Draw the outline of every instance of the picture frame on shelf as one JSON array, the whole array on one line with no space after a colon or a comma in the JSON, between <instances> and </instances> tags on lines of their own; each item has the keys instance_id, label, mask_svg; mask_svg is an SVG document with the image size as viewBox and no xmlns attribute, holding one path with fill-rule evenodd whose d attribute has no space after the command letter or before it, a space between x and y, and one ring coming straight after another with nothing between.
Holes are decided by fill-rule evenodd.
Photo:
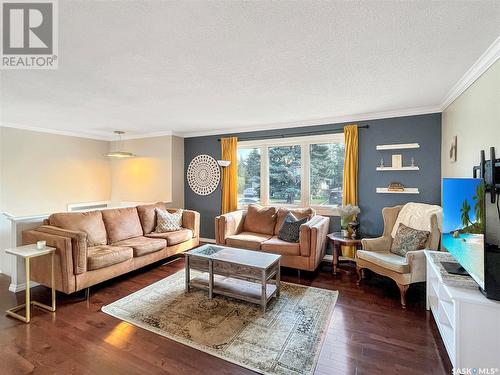
<instances>
[{"instance_id":1,"label":"picture frame on shelf","mask_svg":"<svg viewBox=\"0 0 500 375\"><path fill-rule=\"evenodd\" d=\"M402 155L400 154L393 154L392 157L392 168L402 168Z\"/></svg>"}]
</instances>

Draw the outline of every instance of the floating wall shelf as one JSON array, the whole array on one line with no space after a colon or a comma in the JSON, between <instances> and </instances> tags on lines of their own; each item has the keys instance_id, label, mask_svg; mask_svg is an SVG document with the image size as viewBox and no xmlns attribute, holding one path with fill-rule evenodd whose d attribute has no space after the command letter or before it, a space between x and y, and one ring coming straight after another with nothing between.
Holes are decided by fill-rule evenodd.
<instances>
[{"instance_id":1,"label":"floating wall shelf","mask_svg":"<svg viewBox=\"0 0 500 375\"><path fill-rule=\"evenodd\" d=\"M405 190L403 191L389 191L388 188L376 188L376 193L387 194L419 194L419 189L417 188L405 188Z\"/></svg>"},{"instance_id":2,"label":"floating wall shelf","mask_svg":"<svg viewBox=\"0 0 500 375\"><path fill-rule=\"evenodd\" d=\"M420 148L420 145L417 143L409 143L407 144L396 144L378 145L376 146L376 150L389 150L408 149L415 149Z\"/></svg>"},{"instance_id":3,"label":"floating wall shelf","mask_svg":"<svg viewBox=\"0 0 500 375\"><path fill-rule=\"evenodd\" d=\"M376 170L379 171L418 171L420 167L416 166L408 166L406 167L397 168L391 167L377 167Z\"/></svg>"}]
</instances>

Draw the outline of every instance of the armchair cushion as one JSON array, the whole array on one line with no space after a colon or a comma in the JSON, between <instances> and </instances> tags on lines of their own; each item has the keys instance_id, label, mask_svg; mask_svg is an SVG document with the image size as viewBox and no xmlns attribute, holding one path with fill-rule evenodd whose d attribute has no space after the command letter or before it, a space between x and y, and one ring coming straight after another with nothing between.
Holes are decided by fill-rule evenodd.
<instances>
[{"instance_id":1,"label":"armchair cushion","mask_svg":"<svg viewBox=\"0 0 500 375\"><path fill-rule=\"evenodd\" d=\"M300 256L300 247L299 243L288 242L280 239L276 236L274 236L267 240L261 244L261 250L267 252L284 255Z\"/></svg>"},{"instance_id":2,"label":"armchair cushion","mask_svg":"<svg viewBox=\"0 0 500 375\"><path fill-rule=\"evenodd\" d=\"M138 257L154 252L164 249L167 245L166 240L161 238L150 238L142 236L138 237L132 238L113 243L114 246L123 246L132 248L134 257Z\"/></svg>"},{"instance_id":3,"label":"armchair cushion","mask_svg":"<svg viewBox=\"0 0 500 375\"><path fill-rule=\"evenodd\" d=\"M359 258L363 260L393 271L402 274L409 273L410 269L409 263L406 258L392 253L388 251L376 251L358 250L356 254L357 258Z\"/></svg>"},{"instance_id":4,"label":"armchair cushion","mask_svg":"<svg viewBox=\"0 0 500 375\"><path fill-rule=\"evenodd\" d=\"M107 232L109 244L130 238L142 236L143 232L137 209L134 207L128 207L126 208L121 208L105 210L102 211L102 215Z\"/></svg>"},{"instance_id":5,"label":"armchair cushion","mask_svg":"<svg viewBox=\"0 0 500 375\"><path fill-rule=\"evenodd\" d=\"M243 225L243 229L245 232L249 232L265 234L269 235L269 237L273 235L276 222L276 207L264 207L254 204L248 206L247 213Z\"/></svg>"},{"instance_id":6,"label":"armchair cushion","mask_svg":"<svg viewBox=\"0 0 500 375\"><path fill-rule=\"evenodd\" d=\"M90 271L99 269L107 267L123 262L127 260L132 259L133 255L133 249L129 247L121 246L99 245L100 246L89 247L88 250L87 269Z\"/></svg>"},{"instance_id":7,"label":"armchair cushion","mask_svg":"<svg viewBox=\"0 0 500 375\"><path fill-rule=\"evenodd\" d=\"M400 223L394 239L391 246L390 251L395 254L401 256L405 256L407 252L411 251L420 250L424 249L428 240L430 233L431 232L427 231L419 230L408 227L404 224Z\"/></svg>"},{"instance_id":8,"label":"armchair cushion","mask_svg":"<svg viewBox=\"0 0 500 375\"><path fill-rule=\"evenodd\" d=\"M238 234L231 235L226 238L226 243L228 246L246 249L257 250L261 250L261 244L267 240L271 238L271 236L266 234L247 232L242 232Z\"/></svg>"},{"instance_id":9,"label":"armchair cushion","mask_svg":"<svg viewBox=\"0 0 500 375\"><path fill-rule=\"evenodd\" d=\"M99 211L92 211L88 212L74 212L58 213L50 215L48 220L49 225L72 231L86 232L87 236L87 242L88 246L106 245L107 241L107 235L101 212Z\"/></svg>"},{"instance_id":10,"label":"armchair cushion","mask_svg":"<svg viewBox=\"0 0 500 375\"><path fill-rule=\"evenodd\" d=\"M159 233L151 233L146 235L146 237L151 238L158 238L163 239L167 241L167 246L172 246L184 242L191 240L193 237L193 231L190 229L183 228L180 230L171 232Z\"/></svg>"}]
</instances>

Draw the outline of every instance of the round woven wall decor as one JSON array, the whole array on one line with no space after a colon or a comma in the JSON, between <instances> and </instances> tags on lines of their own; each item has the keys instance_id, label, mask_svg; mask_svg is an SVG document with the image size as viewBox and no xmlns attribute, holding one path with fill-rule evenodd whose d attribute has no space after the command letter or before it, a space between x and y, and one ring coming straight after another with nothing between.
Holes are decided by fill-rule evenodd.
<instances>
[{"instance_id":1,"label":"round woven wall decor","mask_svg":"<svg viewBox=\"0 0 500 375\"><path fill-rule=\"evenodd\" d=\"M220 181L220 169L216 160L212 157L205 154L194 157L188 166L187 177L188 184L192 191L199 195L208 195L215 191Z\"/></svg>"}]
</instances>

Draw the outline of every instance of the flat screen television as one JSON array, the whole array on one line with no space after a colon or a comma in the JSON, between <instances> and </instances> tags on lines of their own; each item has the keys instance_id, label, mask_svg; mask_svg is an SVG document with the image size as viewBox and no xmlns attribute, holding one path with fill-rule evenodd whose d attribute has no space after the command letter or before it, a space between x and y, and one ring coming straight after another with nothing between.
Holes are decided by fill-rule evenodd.
<instances>
[{"instance_id":1,"label":"flat screen television","mask_svg":"<svg viewBox=\"0 0 500 375\"><path fill-rule=\"evenodd\" d=\"M443 206L442 247L452 255L455 259L476 282L479 286L481 291L489 298L500 299L500 252L497 246L487 245L486 221L485 188L484 179L468 178L444 178L443 183L443 191L442 198ZM460 269L451 270L443 264L451 273L460 273Z\"/></svg>"}]
</instances>

